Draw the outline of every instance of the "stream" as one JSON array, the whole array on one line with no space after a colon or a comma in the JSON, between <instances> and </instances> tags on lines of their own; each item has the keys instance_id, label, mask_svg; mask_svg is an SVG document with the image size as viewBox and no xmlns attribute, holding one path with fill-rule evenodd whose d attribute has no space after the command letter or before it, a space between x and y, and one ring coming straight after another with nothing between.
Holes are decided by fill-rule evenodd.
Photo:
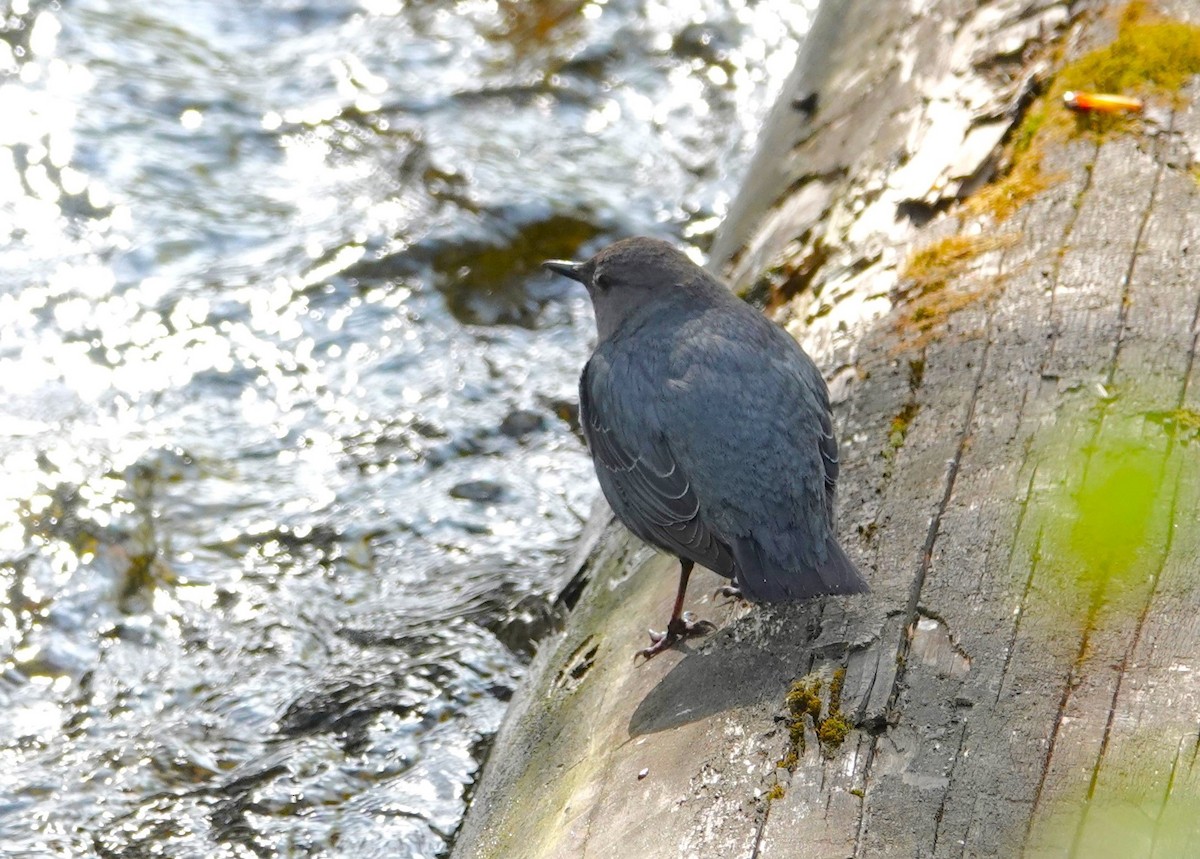
<instances>
[{"instance_id":1,"label":"stream","mask_svg":"<svg viewBox=\"0 0 1200 859\"><path fill-rule=\"evenodd\" d=\"M0 855L23 857L434 857L447 853L478 768L539 637L552 628L563 560L598 494L589 460L575 432L576 381L595 334L583 289L540 271L541 259L585 256L623 235L657 234L703 253L738 187L761 123L791 69L815 0L543 0L0 0L0 659Z\"/></svg>"}]
</instances>

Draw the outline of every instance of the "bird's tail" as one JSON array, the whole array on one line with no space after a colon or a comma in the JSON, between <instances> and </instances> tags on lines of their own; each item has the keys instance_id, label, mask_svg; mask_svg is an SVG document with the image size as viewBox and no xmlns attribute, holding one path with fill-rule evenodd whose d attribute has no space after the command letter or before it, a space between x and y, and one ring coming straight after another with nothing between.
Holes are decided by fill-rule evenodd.
<instances>
[{"instance_id":1,"label":"bird's tail","mask_svg":"<svg viewBox=\"0 0 1200 859\"><path fill-rule=\"evenodd\" d=\"M824 558L813 566L800 569L786 568L765 555L761 546L750 536L736 542L733 553L736 561L735 582L746 598L754 602L784 602L801 600L828 594L855 594L869 591L868 584L833 536L826 538Z\"/></svg>"}]
</instances>

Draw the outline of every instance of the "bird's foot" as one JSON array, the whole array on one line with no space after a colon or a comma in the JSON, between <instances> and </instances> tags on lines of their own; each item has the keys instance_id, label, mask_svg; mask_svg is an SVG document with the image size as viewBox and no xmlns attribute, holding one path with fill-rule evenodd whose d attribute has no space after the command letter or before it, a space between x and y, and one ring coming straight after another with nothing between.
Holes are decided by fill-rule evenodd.
<instances>
[{"instance_id":1,"label":"bird's foot","mask_svg":"<svg viewBox=\"0 0 1200 859\"><path fill-rule=\"evenodd\" d=\"M669 649L683 639L706 634L716 630L716 625L706 620L697 620L691 612L686 612L680 617L671 619L665 632L649 631L652 645L639 651L637 655L644 657L648 660L659 653Z\"/></svg>"},{"instance_id":2,"label":"bird's foot","mask_svg":"<svg viewBox=\"0 0 1200 859\"><path fill-rule=\"evenodd\" d=\"M745 598L740 588L735 585L726 585L717 589L713 595L720 596L739 601L745 601Z\"/></svg>"}]
</instances>

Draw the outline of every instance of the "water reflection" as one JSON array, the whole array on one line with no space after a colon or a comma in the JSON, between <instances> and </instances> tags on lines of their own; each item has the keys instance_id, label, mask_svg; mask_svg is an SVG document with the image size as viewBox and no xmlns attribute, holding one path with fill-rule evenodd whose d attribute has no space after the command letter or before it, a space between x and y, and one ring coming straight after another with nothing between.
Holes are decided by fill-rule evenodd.
<instances>
[{"instance_id":1,"label":"water reflection","mask_svg":"<svg viewBox=\"0 0 1200 859\"><path fill-rule=\"evenodd\" d=\"M37 855L259 855L434 856L455 828L481 749L496 727L536 635L548 625L556 560L575 535L595 493L589 466L572 429L576 377L591 329L585 297L537 273L538 259L583 253L622 233L685 234L702 247L732 193L759 118L790 65L807 12L795 2L360 2L80 0L67 5L10 0L0 33L0 383L0 707L0 844Z\"/></svg>"}]
</instances>

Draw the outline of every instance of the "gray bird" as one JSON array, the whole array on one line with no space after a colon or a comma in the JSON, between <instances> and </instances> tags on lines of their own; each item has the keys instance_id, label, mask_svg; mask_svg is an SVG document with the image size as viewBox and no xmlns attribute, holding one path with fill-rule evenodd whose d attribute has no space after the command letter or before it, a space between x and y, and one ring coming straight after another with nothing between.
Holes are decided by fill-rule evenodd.
<instances>
[{"instance_id":1,"label":"gray bird","mask_svg":"<svg viewBox=\"0 0 1200 859\"><path fill-rule=\"evenodd\" d=\"M779 602L867 591L867 584L839 545L835 534L834 505L839 462L825 379L795 340L665 241L633 237L608 246L586 262L546 261L546 268L584 284L594 305L599 341L580 379L580 420L603 492L618 519L641 539L680 558L681 572L676 602L665 633L651 632L652 645L640 652L649 658L705 626L681 612L689 576L695 563L731 579L742 595L754 602Z\"/></svg>"}]
</instances>

